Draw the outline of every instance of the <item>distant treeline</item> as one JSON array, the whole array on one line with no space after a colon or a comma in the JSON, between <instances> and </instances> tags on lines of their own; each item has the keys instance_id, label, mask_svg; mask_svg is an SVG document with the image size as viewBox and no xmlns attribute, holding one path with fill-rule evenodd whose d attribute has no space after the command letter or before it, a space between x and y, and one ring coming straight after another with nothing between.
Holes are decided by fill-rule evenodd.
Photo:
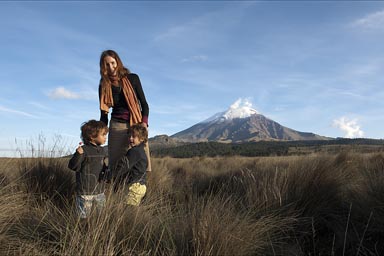
<instances>
[{"instance_id":1,"label":"distant treeline","mask_svg":"<svg viewBox=\"0 0 384 256\"><path fill-rule=\"evenodd\" d=\"M299 141L265 141L241 143L230 143L208 142L193 143L172 147L165 147L163 148L159 147L151 150L151 154L155 157L163 157L168 156L178 158L185 158L206 156L210 157L219 156L232 156L236 155L241 156L280 156L289 155L290 149L295 148L302 148L311 147L313 152L320 148L330 146L341 145L355 145L384 146L384 140L357 138L359 139L352 139L339 138L332 140Z\"/></svg>"}]
</instances>

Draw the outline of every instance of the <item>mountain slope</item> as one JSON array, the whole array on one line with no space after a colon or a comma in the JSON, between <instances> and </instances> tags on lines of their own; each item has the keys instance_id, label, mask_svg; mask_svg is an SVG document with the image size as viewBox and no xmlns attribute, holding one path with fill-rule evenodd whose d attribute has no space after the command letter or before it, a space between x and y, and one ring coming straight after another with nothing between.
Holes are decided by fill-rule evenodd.
<instances>
[{"instance_id":1,"label":"mountain slope","mask_svg":"<svg viewBox=\"0 0 384 256\"><path fill-rule=\"evenodd\" d=\"M248 102L241 102L241 100L234 103L227 111L216 114L212 117L187 129L172 135L171 138L177 139L186 142L201 142L208 141L231 142L244 142L266 140L283 140L287 141L296 140L323 140L332 139L326 137L306 132L301 132L285 127L261 114L254 110Z\"/></svg>"}]
</instances>

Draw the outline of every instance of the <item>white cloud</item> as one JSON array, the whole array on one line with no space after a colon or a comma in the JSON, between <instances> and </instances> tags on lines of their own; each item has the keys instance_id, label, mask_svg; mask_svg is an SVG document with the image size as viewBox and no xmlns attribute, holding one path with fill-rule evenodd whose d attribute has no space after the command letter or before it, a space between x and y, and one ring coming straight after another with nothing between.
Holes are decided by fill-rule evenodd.
<instances>
[{"instance_id":1,"label":"white cloud","mask_svg":"<svg viewBox=\"0 0 384 256\"><path fill-rule=\"evenodd\" d=\"M189 28L187 26L183 26L179 25L179 26L172 27L170 28L166 31L161 34L157 35L154 40L156 41L160 41L165 40L172 38L177 37Z\"/></svg>"},{"instance_id":2,"label":"white cloud","mask_svg":"<svg viewBox=\"0 0 384 256\"><path fill-rule=\"evenodd\" d=\"M76 93L72 92L68 90L63 87L58 87L53 90L49 92L47 94L49 98L54 99L79 99L80 97L80 95Z\"/></svg>"},{"instance_id":3,"label":"white cloud","mask_svg":"<svg viewBox=\"0 0 384 256\"><path fill-rule=\"evenodd\" d=\"M38 102L32 101L28 102L28 104L32 105L34 107L44 110L48 110L50 109L49 107L42 104Z\"/></svg>"},{"instance_id":4,"label":"white cloud","mask_svg":"<svg viewBox=\"0 0 384 256\"><path fill-rule=\"evenodd\" d=\"M335 119L333 122L333 126L337 127L338 128L342 131L345 132L345 136L343 137L352 138L363 137L364 133L361 129L357 122L357 119L353 119L351 120L346 117L340 117L339 119Z\"/></svg>"},{"instance_id":5,"label":"white cloud","mask_svg":"<svg viewBox=\"0 0 384 256\"><path fill-rule=\"evenodd\" d=\"M196 56L192 56L187 58L182 59L182 61L183 63L188 62L203 62L207 60L208 59L207 56L203 55L194 55Z\"/></svg>"},{"instance_id":6,"label":"white cloud","mask_svg":"<svg viewBox=\"0 0 384 256\"><path fill-rule=\"evenodd\" d=\"M26 112L21 111L7 108L2 106L0 106L0 112L10 113L13 114L20 115L28 117L36 118L36 116L28 113Z\"/></svg>"},{"instance_id":7,"label":"white cloud","mask_svg":"<svg viewBox=\"0 0 384 256\"><path fill-rule=\"evenodd\" d=\"M230 34L229 30L236 28L241 20L245 13L254 3L247 3L245 2L241 4L224 6L216 10L203 13L194 17L183 23L179 23L171 24L168 29L158 34L154 38L154 42L163 42L172 44L172 46L180 46L184 48L186 45L190 45L192 41L194 48L198 48L198 46L205 47L208 45L215 45L220 43L227 38ZM202 38L205 40L199 40L196 38ZM227 17L224 20L223 17Z\"/></svg>"},{"instance_id":8,"label":"white cloud","mask_svg":"<svg viewBox=\"0 0 384 256\"><path fill-rule=\"evenodd\" d=\"M382 29L384 25L384 10L378 12L372 13L368 15L353 22L352 25L356 27L360 27L368 29Z\"/></svg>"}]
</instances>

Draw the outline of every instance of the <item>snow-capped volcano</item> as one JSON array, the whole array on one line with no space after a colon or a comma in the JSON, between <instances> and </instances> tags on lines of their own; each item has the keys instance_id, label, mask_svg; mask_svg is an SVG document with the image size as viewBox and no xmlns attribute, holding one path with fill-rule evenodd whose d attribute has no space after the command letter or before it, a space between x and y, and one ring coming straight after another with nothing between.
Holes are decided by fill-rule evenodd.
<instances>
[{"instance_id":1,"label":"snow-capped volcano","mask_svg":"<svg viewBox=\"0 0 384 256\"><path fill-rule=\"evenodd\" d=\"M249 101L245 99L238 99L237 101L230 106L228 110L224 113L223 117L228 120L229 119L240 118L244 118L249 117L254 114L259 114L256 110L252 108L252 103Z\"/></svg>"},{"instance_id":2,"label":"snow-capped volcano","mask_svg":"<svg viewBox=\"0 0 384 256\"><path fill-rule=\"evenodd\" d=\"M259 113L259 112L252 108L252 104L247 100L239 99L229 107L226 111L218 113L207 119L187 129L177 133L170 137L186 142L218 141L223 142L241 142L265 140L323 140L328 138L311 133L305 132L299 132L283 126Z\"/></svg>"},{"instance_id":3,"label":"snow-capped volcano","mask_svg":"<svg viewBox=\"0 0 384 256\"><path fill-rule=\"evenodd\" d=\"M237 118L244 118L249 117L254 114L259 114L258 111L252 108L252 104L249 100L240 98L231 105L226 111L218 113L207 119L201 123L205 123L215 121L220 121L229 120Z\"/></svg>"}]
</instances>

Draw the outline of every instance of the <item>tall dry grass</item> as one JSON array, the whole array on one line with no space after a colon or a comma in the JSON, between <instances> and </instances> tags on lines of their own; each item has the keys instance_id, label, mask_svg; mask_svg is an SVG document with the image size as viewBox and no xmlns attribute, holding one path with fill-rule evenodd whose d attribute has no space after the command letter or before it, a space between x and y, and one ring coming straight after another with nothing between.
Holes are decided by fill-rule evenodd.
<instances>
[{"instance_id":1,"label":"tall dry grass","mask_svg":"<svg viewBox=\"0 0 384 256\"><path fill-rule=\"evenodd\" d=\"M128 207L121 203L123 194L108 193L106 208L99 212L94 211L88 220L79 220L73 210L73 173L65 167L69 159L49 158L23 159L16 162L6 162L0 176L0 255L179 255L383 255L384 248L384 154L360 154L344 152L336 155L317 155L282 157L247 158L243 157L175 159L170 158L152 159L153 172L149 174L147 195L140 207Z\"/></svg>"}]
</instances>

